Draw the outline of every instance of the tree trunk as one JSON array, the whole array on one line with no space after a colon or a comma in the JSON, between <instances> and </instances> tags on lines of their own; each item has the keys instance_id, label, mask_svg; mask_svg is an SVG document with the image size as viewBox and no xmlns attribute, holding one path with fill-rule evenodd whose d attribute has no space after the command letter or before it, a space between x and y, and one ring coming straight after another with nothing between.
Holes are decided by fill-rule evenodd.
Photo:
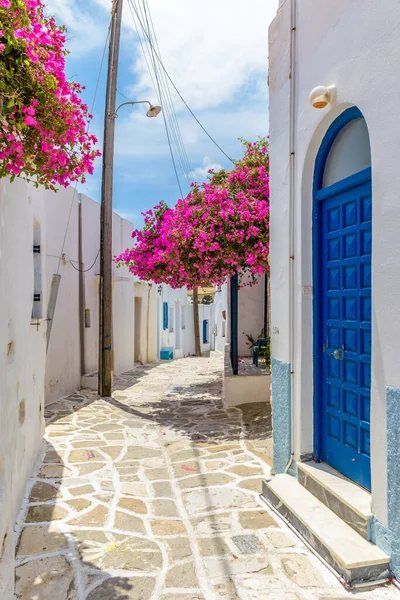
<instances>
[{"instance_id":1,"label":"tree trunk","mask_svg":"<svg viewBox=\"0 0 400 600\"><path fill-rule=\"evenodd\" d=\"M199 306L198 291L197 287L193 289L193 306L194 326L195 348L195 355L200 358L201 355L200 331L199 314Z\"/></svg>"}]
</instances>

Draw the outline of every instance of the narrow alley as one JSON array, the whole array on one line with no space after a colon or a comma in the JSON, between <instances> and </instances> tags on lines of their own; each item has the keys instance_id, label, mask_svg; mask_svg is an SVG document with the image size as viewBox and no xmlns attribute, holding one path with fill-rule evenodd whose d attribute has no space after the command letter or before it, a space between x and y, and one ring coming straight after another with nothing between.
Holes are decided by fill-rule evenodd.
<instances>
[{"instance_id":1,"label":"narrow alley","mask_svg":"<svg viewBox=\"0 0 400 600\"><path fill-rule=\"evenodd\" d=\"M344 600L348 598L383 600L400 598L400 593L393 586L351 595L279 519L273 515L259 497L262 478L270 473L271 427L269 411L259 405L225 410L222 399L222 354L211 353L211 357L182 359L147 367L139 367L117 378L112 399L100 399L95 392L85 389L49 406L46 411L46 443L36 477L29 482L27 496L19 524L21 535L17 549L16 596L19 600L235 600Z\"/></svg>"}]
</instances>

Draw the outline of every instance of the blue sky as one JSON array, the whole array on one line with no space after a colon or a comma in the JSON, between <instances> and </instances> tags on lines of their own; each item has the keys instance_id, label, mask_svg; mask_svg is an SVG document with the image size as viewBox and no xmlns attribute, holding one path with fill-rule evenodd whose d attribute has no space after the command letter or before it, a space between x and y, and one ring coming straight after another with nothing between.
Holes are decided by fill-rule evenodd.
<instances>
[{"instance_id":1,"label":"blue sky","mask_svg":"<svg viewBox=\"0 0 400 600\"><path fill-rule=\"evenodd\" d=\"M255 139L258 135L268 135L267 59L268 55L268 25L276 12L278 0L209 0L148 0L164 64L185 99L204 126L229 156L237 159L241 154L241 146L237 138ZM152 119L145 118L145 105L123 107L116 122L114 197L114 210L138 226L142 224L141 213L163 200L173 206L180 194L173 169L162 116ZM67 76L86 85L85 100L91 106L110 16L111 0L47 0L48 10L56 16L58 23L67 25L70 54L67 60ZM158 99L150 78L126 0L124 8L118 89L133 100L148 100L158 105ZM173 93L174 105L191 169L190 179L202 182L209 167L229 167L229 162L216 146L208 139L178 97ZM107 62L106 58L102 71L91 130L102 140ZM100 201L101 177L101 159L98 160L94 173L80 191ZM180 172L183 194L188 192L189 181ZM121 104L126 99L118 94L118 100Z\"/></svg>"}]
</instances>

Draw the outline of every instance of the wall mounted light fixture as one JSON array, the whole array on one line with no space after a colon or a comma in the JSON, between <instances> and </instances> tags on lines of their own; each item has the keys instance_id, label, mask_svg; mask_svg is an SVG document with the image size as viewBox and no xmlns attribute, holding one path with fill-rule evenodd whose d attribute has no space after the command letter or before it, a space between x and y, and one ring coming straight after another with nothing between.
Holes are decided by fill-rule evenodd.
<instances>
[{"instance_id":1,"label":"wall mounted light fixture","mask_svg":"<svg viewBox=\"0 0 400 600\"><path fill-rule=\"evenodd\" d=\"M323 109L336 98L336 86L317 86L311 91L309 99L312 106L317 109Z\"/></svg>"}]
</instances>

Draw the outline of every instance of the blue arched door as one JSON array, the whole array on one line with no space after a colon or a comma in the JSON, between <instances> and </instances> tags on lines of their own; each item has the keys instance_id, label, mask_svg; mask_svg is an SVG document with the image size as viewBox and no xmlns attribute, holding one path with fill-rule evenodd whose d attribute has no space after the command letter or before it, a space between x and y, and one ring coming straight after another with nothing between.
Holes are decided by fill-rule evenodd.
<instances>
[{"instance_id":1,"label":"blue arched door","mask_svg":"<svg viewBox=\"0 0 400 600\"><path fill-rule=\"evenodd\" d=\"M314 254L315 324L315 407L317 418L316 453L318 458L367 489L371 488L370 463L370 392L371 370L371 277L372 201L369 134L361 113L356 109L349 109L336 120L328 131L320 150L316 165L314 197Z\"/></svg>"}]
</instances>

